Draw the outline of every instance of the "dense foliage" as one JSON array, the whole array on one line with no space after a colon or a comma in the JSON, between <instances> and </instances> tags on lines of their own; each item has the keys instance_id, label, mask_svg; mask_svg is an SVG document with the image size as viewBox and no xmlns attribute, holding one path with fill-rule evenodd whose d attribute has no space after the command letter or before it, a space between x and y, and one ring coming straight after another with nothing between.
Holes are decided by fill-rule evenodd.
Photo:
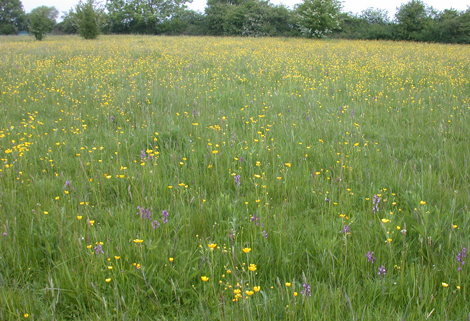
<instances>
[{"instance_id":1,"label":"dense foliage","mask_svg":"<svg viewBox=\"0 0 470 321\"><path fill-rule=\"evenodd\" d=\"M58 10L54 7L41 6L34 9L29 13L27 17L29 29L29 32L34 35L37 40L42 40L45 34L51 32L54 28L56 23L56 19L58 15Z\"/></svg>"},{"instance_id":2,"label":"dense foliage","mask_svg":"<svg viewBox=\"0 0 470 321\"><path fill-rule=\"evenodd\" d=\"M98 9L95 1L80 3L62 17L62 21L56 25L56 32L62 34L80 34L85 38L95 38L99 33L110 34L145 34L237 36L259 37L268 36L288 36L322 38L326 37L352 39L387 40L399 40L470 44L470 8L461 11L453 9L438 11L428 6L422 0L412 0L401 5L394 14L378 8L369 8L359 13L343 12L339 0L305 0L292 9L282 5L274 5L268 0L208 0L204 12L191 10L185 5L189 0L108 0L103 8ZM0 34L13 34L25 29L21 3L17 0L0 0Z\"/></svg>"},{"instance_id":3,"label":"dense foliage","mask_svg":"<svg viewBox=\"0 0 470 321\"><path fill-rule=\"evenodd\" d=\"M22 4L20 0L0 0L0 35L8 35L15 34L19 31L26 30L25 15Z\"/></svg>"},{"instance_id":4,"label":"dense foliage","mask_svg":"<svg viewBox=\"0 0 470 321\"><path fill-rule=\"evenodd\" d=\"M85 2L81 2L76 6L74 16L74 21L77 27L78 34L85 39L95 39L99 36L101 23L103 19L104 14L102 9L98 6L95 0L88 0Z\"/></svg>"},{"instance_id":5,"label":"dense foliage","mask_svg":"<svg viewBox=\"0 0 470 321\"><path fill-rule=\"evenodd\" d=\"M297 6L296 12L299 18L298 26L302 35L306 37L315 38L323 38L332 33L334 29L338 30L340 27L338 16L339 17L341 7L341 3L336 0L304 0L304 2Z\"/></svg>"},{"instance_id":6,"label":"dense foliage","mask_svg":"<svg viewBox=\"0 0 470 321\"><path fill-rule=\"evenodd\" d=\"M108 12L108 23L109 32L114 33L126 33L155 34L164 33L166 30L165 25L171 24L171 20L181 11L186 0L108 0L106 4L106 8Z\"/></svg>"}]
</instances>

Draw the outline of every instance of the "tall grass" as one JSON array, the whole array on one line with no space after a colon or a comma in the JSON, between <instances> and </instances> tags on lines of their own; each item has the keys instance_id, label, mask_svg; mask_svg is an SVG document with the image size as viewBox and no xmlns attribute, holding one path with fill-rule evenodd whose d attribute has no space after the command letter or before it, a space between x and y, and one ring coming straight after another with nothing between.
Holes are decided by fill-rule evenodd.
<instances>
[{"instance_id":1,"label":"tall grass","mask_svg":"<svg viewBox=\"0 0 470 321\"><path fill-rule=\"evenodd\" d=\"M469 311L468 267L462 264L468 242L470 179L469 173L470 47L409 43L276 39L104 36L92 42L73 37L49 37L42 43L19 37L1 37L0 68L0 230L0 320L376 320L468 319Z\"/></svg>"}]
</instances>

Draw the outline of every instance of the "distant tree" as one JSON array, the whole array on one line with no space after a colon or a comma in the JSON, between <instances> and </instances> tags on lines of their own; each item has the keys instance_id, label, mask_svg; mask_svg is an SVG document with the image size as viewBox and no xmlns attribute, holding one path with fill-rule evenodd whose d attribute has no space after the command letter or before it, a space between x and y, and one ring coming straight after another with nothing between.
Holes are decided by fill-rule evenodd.
<instances>
[{"instance_id":1,"label":"distant tree","mask_svg":"<svg viewBox=\"0 0 470 321\"><path fill-rule=\"evenodd\" d=\"M178 14L172 16L171 20L174 24L180 28L179 30L181 34L192 35L204 35L204 20L205 16L201 12L188 9L182 9ZM171 30L172 33L176 31L176 28L173 27Z\"/></svg>"},{"instance_id":2,"label":"distant tree","mask_svg":"<svg viewBox=\"0 0 470 321\"><path fill-rule=\"evenodd\" d=\"M226 19L225 18L231 9L233 5L227 1L228 2L213 0L208 0L207 5L205 9L205 17L204 21L205 29L206 34L211 35L219 36L225 34L226 32L223 27L222 27Z\"/></svg>"},{"instance_id":3,"label":"distant tree","mask_svg":"<svg viewBox=\"0 0 470 321\"><path fill-rule=\"evenodd\" d=\"M299 30L296 24L296 16L294 12L283 5L270 5L267 13L266 20L274 27L276 31L275 36L300 36Z\"/></svg>"},{"instance_id":4,"label":"distant tree","mask_svg":"<svg viewBox=\"0 0 470 321\"><path fill-rule=\"evenodd\" d=\"M359 17L369 24L378 24L382 25L390 23L390 20L389 15L387 10L380 9L376 8L366 8L368 9L362 11Z\"/></svg>"},{"instance_id":5,"label":"distant tree","mask_svg":"<svg viewBox=\"0 0 470 321\"><path fill-rule=\"evenodd\" d=\"M339 18L341 7L340 1L336 0L303 0L305 1L296 7L296 11L298 18L298 24L302 35L306 37L317 38L324 38L335 30L339 28Z\"/></svg>"},{"instance_id":6,"label":"distant tree","mask_svg":"<svg viewBox=\"0 0 470 321\"><path fill-rule=\"evenodd\" d=\"M459 28L464 35L464 39L466 39L462 42L465 43L469 44L470 42L470 8L469 8L459 16Z\"/></svg>"},{"instance_id":7,"label":"distant tree","mask_svg":"<svg viewBox=\"0 0 470 321\"><path fill-rule=\"evenodd\" d=\"M192 2L188 0L108 0L106 4L106 9L108 13L108 21L110 32L119 33L157 34L161 29L161 25L165 23L182 8L186 2Z\"/></svg>"},{"instance_id":8,"label":"distant tree","mask_svg":"<svg viewBox=\"0 0 470 321\"><path fill-rule=\"evenodd\" d=\"M265 0L209 0L206 6L204 24L206 33L212 35L246 36L253 37L284 35L291 35L295 34L295 25L292 13L284 6L276 6Z\"/></svg>"},{"instance_id":9,"label":"distant tree","mask_svg":"<svg viewBox=\"0 0 470 321\"><path fill-rule=\"evenodd\" d=\"M405 4L401 5L396 14L396 18L398 23L398 30L400 38L404 40L421 40L421 34L431 20L431 16L433 12L431 8L427 7L421 0L412 0Z\"/></svg>"},{"instance_id":10,"label":"distant tree","mask_svg":"<svg viewBox=\"0 0 470 321\"><path fill-rule=\"evenodd\" d=\"M18 31L25 29L25 15L22 4L20 0L0 0L0 34L6 35L17 34Z\"/></svg>"},{"instance_id":11,"label":"distant tree","mask_svg":"<svg viewBox=\"0 0 470 321\"><path fill-rule=\"evenodd\" d=\"M459 43L466 44L470 43L470 9L464 12L453 9L446 9L445 11L439 12L426 31L429 36L428 42L429 41L447 43Z\"/></svg>"},{"instance_id":12,"label":"distant tree","mask_svg":"<svg viewBox=\"0 0 470 321\"><path fill-rule=\"evenodd\" d=\"M70 12L63 12L63 14L61 17L62 21L57 24L55 28L55 31L62 34L75 34L78 32L77 27L75 20L75 16L73 8L68 11Z\"/></svg>"},{"instance_id":13,"label":"distant tree","mask_svg":"<svg viewBox=\"0 0 470 321\"><path fill-rule=\"evenodd\" d=\"M56 19L58 16L58 10L54 7L41 6L32 10L28 15L28 20L29 32L34 35L37 40L42 40L45 34L51 32L56 24Z\"/></svg>"},{"instance_id":14,"label":"distant tree","mask_svg":"<svg viewBox=\"0 0 470 321\"><path fill-rule=\"evenodd\" d=\"M229 5L228 9L223 19L222 25L224 33L224 35L241 36L243 31L243 26L249 11L248 7L242 4L237 5Z\"/></svg>"},{"instance_id":15,"label":"distant tree","mask_svg":"<svg viewBox=\"0 0 470 321\"><path fill-rule=\"evenodd\" d=\"M396 38L395 25L391 21L387 11L382 9L374 8L369 8L363 11L362 11L358 18L363 21L362 30L362 39L388 40L392 40Z\"/></svg>"},{"instance_id":16,"label":"distant tree","mask_svg":"<svg viewBox=\"0 0 470 321\"><path fill-rule=\"evenodd\" d=\"M180 7L168 18L157 24L154 27L153 33L158 34L174 35L183 34L191 34L200 35L202 31L198 32L194 29L198 27L201 28L203 18L201 14L195 11L182 7Z\"/></svg>"},{"instance_id":17,"label":"distant tree","mask_svg":"<svg viewBox=\"0 0 470 321\"><path fill-rule=\"evenodd\" d=\"M76 6L74 16L74 22L77 27L78 34L85 39L96 39L100 32L100 27L102 23L104 12L102 8L98 6L95 0L86 0L86 2L79 1L81 2Z\"/></svg>"},{"instance_id":18,"label":"distant tree","mask_svg":"<svg viewBox=\"0 0 470 321\"><path fill-rule=\"evenodd\" d=\"M366 24L364 20L357 16L359 15L349 12L347 13L341 13L338 18L340 27L332 36L337 38L354 39L363 39L363 31L366 27Z\"/></svg>"},{"instance_id":19,"label":"distant tree","mask_svg":"<svg viewBox=\"0 0 470 321\"><path fill-rule=\"evenodd\" d=\"M242 5L246 7L248 12L245 16L245 20L242 26L242 35L245 36L257 37L285 35L290 33L293 28L291 16L288 11L284 6L275 6L266 1L252 0L254 1L248 1Z\"/></svg>"},{"instance_id":20,"label":"distant tree","mask_svg":"<svg viewBox=\"0 0 470 321\"><path fill-rule=\"evenodd\" d=\"M449 43L457 43L466 44L470 43L470 8L465 11L460 11L453 9L447 9L441 12L438 12L419 1L414 0L400 7L395 16L397 21L391 21L386 11L380 9L368 8L359 14L343 13L340 16L341 30L333 35L334 37L352 39L365 39L406 40Z\"/></svg>"}]
</instances>

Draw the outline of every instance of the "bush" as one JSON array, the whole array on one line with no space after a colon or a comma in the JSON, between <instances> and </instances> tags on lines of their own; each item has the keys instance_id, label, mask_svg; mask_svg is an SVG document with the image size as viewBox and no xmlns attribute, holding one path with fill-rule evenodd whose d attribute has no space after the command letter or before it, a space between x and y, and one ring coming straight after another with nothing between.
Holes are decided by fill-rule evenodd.
<instances>
[{"instance_id":1,"label":"bush","mask_svg":"<svg viewBox=\"0 0 470 321\"><path fill-rule=\"evenodd\" d=\"M58 15L58 10L54 7L41 6L34 9L28 14L28 18L29 32L34 35L37 40L42 40L45 34L51 32L56 24L56 19Z\"/></svg>"},{"instance_id":2,"label":"bush","mask_svg":"<svg viewBox=\"0 0 470 321\"><path fill-rule=\"evenodd\" d=\"M79 35L85 39L96 39L100 32L100 23L102 19L103 14L102 9L97 6L94 0L88 0L85 2L80 2L76 7L75 21Z\"/></svg>"}]
</instances>

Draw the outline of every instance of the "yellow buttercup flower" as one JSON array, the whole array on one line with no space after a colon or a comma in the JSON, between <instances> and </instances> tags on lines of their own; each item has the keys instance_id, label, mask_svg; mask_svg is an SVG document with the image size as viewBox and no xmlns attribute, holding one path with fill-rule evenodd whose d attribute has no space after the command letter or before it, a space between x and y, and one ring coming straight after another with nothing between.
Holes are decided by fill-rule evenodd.
<instances>
[{"instance_id":1,"label":"yellow buttercup flower","mask_svg":"<svg viewBox=\"0 0 470 321\"><path fill-rule=\"evenodd\" d=\"M205 276L201 276L201 280L204 282L207 282L209 279L209 277Z\"/></svg>"},{"instance_id":2,"label":"yellow buttercup flower","mask_svg":"<svg viewBox=\"0 0 470 321\"><path fill-rule=\"evenodd\" d=\"M257 270L257 266L254 264L250 264L248 268L250 271L256 271Z\"/></svg>"},{"instance_id":3,"label":"yellow buttercup flower","mask_svg":"<svg viewBox=\"0 0 470 321\"><path fill-rule=\"evenodd\" d=\"M212 243L207 245L212 251L217 245L218 244Z\"/></svg>"},{"instance_id":4,"label":"yellow buttercup flower","mask_svg":"<svg viewBox=\"0 0 470 321\"><path fill-rule=\"evenodd\" d=\"M251 250L251 248L244 248L242 249L244 253L249 253Z\"/></svg>"}]
</instances>

